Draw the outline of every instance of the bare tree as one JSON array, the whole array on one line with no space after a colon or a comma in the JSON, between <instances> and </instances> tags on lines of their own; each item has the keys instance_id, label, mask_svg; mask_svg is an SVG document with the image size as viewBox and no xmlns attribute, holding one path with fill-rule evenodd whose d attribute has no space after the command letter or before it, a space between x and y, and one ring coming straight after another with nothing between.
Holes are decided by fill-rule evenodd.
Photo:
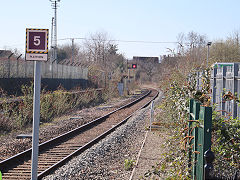
<instances>
[{"instance_id":1,"label":"bare tree","mask_svg":"<svg viewBox=\"0 0 240 180\"><path fill-rule=\"evenodd\" d=\"M73 63L72 61L76 62L80 62L80 59L78 57L80 53L80 47L81 49L80 45L76 44L75 44L73 48L72 45L68 44L64 44L64 45L58 47L58 62L60 62L67 59L69 61Z\"/></svg>"},{"instance_id":2,"label":"bare tree","mask_svg":"<svg viewBox=\"0 0 240 180\"><path fill-rule=\"evenodd\" d=\"M109 45L110 47L110 42L107 37L107 33L100 32L102 33L98 33L92 34L91 33L90 38L87 38L84 43L84 46L86 50L88 58L89 61L93 61L97 63L105 66L106 64L106 54L108 51Z\"/></svg>"},{"instance_id":3,"label":"bare tree","mask_svg":"<svg viewBox=\"0 0 240 180\"><path fill-rule=\"evenodd\" d=\"M153 59L155 58L148 58L148 60L140 61L138 61L138 68L136 74L136 79L140 79L142 81L147 81L152 82L154 76L156 76L159 72L159 64Z\"/></svg>"},{"instance_id":4,"label":"bare tree","mask_svg":"<svg viewBox=\"0 0 240 180\"><path fill-rule=\"evenodd\" d=\"M91 33L90 38L86 38L86 39L83 45L84 45L85 53L87 60L93 64L97 65L101 70L108 71L113 71L118 68L122 68L124 60L125 59L123 55L118 53L118 49L117 44L114 43L114 41L110 40L106 32L101 32L99 33L92 34Z\"/></svg>"}]
</instances>

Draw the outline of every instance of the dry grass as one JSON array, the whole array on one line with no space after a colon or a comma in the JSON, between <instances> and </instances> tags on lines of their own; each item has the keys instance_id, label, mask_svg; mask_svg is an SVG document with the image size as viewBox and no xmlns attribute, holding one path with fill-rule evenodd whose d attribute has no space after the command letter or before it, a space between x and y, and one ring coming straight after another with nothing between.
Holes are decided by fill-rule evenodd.
<instances>
[{"instance_id":1,"label":"dry grass","mask_svg":"<svg viewBox=\"0 0 240 180\"><path fill-rule=\"evenodd\" d=\"M101 103L114 96L116 96L116 92L112 89L109 91L104 91L88 90L84 92L81 91L77 92L69 92L61 89L51 92L42 91L41 98L40 121L46 123L50 123L53 119L62 115L68 112L71 112L75 110L96 105ZM32 108L33 102L33 85L29 86L23 86L22 89L24 96L22 96L23 102L16 102L10 103L3 99L2 107L0 111L2 115L0 119L0 134L5 134L15 130L23 129L27 127L32 124L32 118L33 112Z\"/></svg>"}]
</instances>

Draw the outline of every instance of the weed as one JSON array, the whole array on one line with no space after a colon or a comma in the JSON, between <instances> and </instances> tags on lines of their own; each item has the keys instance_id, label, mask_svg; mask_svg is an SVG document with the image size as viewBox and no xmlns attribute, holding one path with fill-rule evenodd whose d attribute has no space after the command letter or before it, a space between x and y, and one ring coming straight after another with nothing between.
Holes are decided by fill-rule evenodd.
<instances>
[{"instance_id":1,"label":"weed","mask_svg":"<svg viewBox=\"0 0 240 180\"><path fill-rule=\"evenodd\" d=\"M135 161L136 160L125 159L124 164L124 166L125 170L129 171L130 170L133 168Z\"/></svg>"},{"instance_id":2,"label":"weed","mask_svg":"<svg viewBox=\"0 0 240 180\"><path fill-rule=\"evenodd\" d=\"M41 103L40 104L40 118L41 122L52 122L53 118L61 115L69 111L80 108L90 106L91 104L95 105L103 101L103 97L102 93L94 90L88 90L84 92L80 92L80 91L76 93L68 92L62 88L52 92L47 92L44 90L42 90L40 98ZM5 99L2 102L1 109L4 115L0 119L0 125L1 127L0 132L2 133L6 132L10 132L15 129L21 129L26 127L32 123L33 109L33 82L30 86L24 85L22 88L23 96L21 97L22 101L10 103Z\"/></svg>"}]
</instances>

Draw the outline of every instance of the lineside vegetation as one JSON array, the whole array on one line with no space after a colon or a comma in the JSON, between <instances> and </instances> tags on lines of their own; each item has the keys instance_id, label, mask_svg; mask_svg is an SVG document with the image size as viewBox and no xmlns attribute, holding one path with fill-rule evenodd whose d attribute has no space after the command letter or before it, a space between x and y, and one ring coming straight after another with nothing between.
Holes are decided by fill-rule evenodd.
<instances>
[{"instance_id":1,"label":"lineside vegetation","mask_svg":"<svg viewBox=\"0 0 240 180\"><path fill-rule=\"evenodd\" d=\"M164 58L161 63L161 74L159 84L165 96L161 103L157 108L160 109L160 113L155 116L159 122L165 129L170 138L163 146L168 149L168 153L162 154L163 161L154 165L152 169L145 173L145 175L143 179L151 177L162 177L163 174L166 179L191 179L191 175L188 167L187 144L185 140L187 123L189 116L186 110L190 99L193 98L200 101L206 106L210 106L210 65L216 62L240 62L240 51L239 32L235 32L225 40L218 40L214 42L210 48L209 65L206 64L207 50L207 37L194 32L189 32L187 35L183 34L179 34L178 40L180 44L178 48L178 53L174 53L170 56ZM215 171L224 177L233 174L235 170L240 168L240 130L239 132L240 123L238 119L232 119L226 120L220 116L218 112L214 111L213 114L213 126L212 151L214 151L216 158L214 162ZM205 73L202 79L203 84L201 92L196 90L196 83L197 81L194 74L198 71L204 71ZM239 94L234 98L239 100Z\"/></svg>"}]
</instances>

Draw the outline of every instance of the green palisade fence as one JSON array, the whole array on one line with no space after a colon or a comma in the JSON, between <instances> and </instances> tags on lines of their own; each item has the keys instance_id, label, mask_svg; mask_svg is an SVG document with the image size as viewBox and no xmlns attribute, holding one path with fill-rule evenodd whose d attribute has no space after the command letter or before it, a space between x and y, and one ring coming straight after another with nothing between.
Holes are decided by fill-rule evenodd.
<instances>
[{"instance_id":1,"label":"green palisade fence","mask_svg":"<svg viewBox=\"0 0 240 180\"><path fill-rule=\"evenodd\" d=\"M190 101L190 107L189 111L190 115L189 119L190 119L188 126L188 136L190 137L189 144L189 167L192 167L192 171L193 180L203 180L204 178L204 154L207 150L211 148L211 138L212 116L212 108L210 107L205 107L200 105L202 104L192 99Z\"/></svg>"}]
</instances>

